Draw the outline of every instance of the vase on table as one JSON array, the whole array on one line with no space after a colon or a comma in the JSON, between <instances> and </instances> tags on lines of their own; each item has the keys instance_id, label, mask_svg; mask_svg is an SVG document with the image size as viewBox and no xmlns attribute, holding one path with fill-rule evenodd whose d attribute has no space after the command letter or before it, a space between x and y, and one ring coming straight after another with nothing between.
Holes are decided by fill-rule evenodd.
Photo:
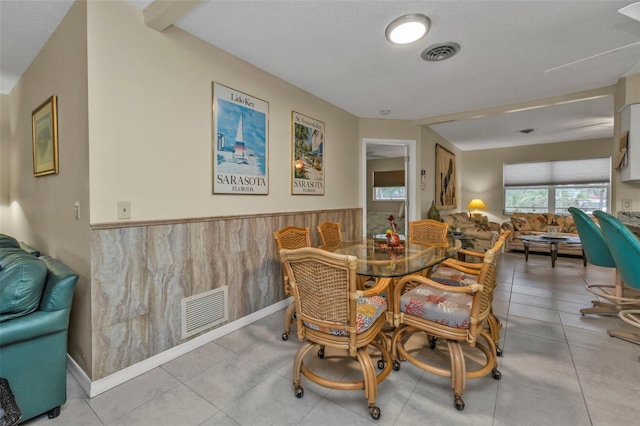
<instances>
[{"instance_id":1,"label":"vase on table","mask_svg":"<svg viewBox=\"0 0 640 426\"><path fill-rule=\"evenodd\" d=\"M433 220L442 221L441 218L439 211L435 205L435 201L433 200L430 208L427 213L427 218Z\"/></svg>"}]
</instances>

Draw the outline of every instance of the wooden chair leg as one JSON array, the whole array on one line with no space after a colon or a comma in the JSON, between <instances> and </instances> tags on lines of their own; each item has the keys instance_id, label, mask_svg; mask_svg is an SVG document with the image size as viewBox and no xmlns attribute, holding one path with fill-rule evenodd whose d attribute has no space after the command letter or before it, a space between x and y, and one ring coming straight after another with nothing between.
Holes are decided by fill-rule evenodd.
<instances>
[{"instance_id":1,"label":"wooden chair leg","mask_svg":"<svg viewBox=\"0 0 640 426\"><path fill-rule=\"evenodd\" d=\"M290 332L293 317L295 314L295 303L291 303L287 308L285 312L285 316L284 320L285 324L285 330L281 337L282 337L282 340L288 340Z\"/></svg>"}]
</instances>

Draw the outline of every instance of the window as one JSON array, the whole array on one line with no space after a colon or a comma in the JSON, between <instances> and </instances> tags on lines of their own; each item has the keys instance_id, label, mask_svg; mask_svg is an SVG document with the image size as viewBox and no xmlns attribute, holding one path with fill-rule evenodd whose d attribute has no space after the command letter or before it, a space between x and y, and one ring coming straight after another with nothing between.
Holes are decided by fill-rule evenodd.
<instances>
[{"instance_id":1,"label":"window","mask_svg":"<svg viewBox=\"0 0 640 426\"><path fill-rule=\"evenodd\" d=\"M393 171L377 171L373 172L373 201L405 201L405 170L395 170Z\"/></svg>"},{"instance_id":2,"label":"window","mask_svg":"<svg viewBox=\"0 0 640 426\"><path fill-rule=\"evenodd\" d=\"M601 158L597 159L503 164L504 198L504 213L509 214L515 212L552 212L558 214L568 214L567 208L572 206L577 207L590 214L595 210L607 211L610 188L611 158Z\"/></svg>"}]
</instances>

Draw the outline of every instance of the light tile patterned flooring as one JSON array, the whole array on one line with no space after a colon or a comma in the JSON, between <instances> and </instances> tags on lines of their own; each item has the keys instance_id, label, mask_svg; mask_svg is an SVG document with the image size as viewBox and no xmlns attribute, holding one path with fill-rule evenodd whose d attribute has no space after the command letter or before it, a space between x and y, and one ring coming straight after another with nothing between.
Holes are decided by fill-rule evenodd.
<instances>
[{"instance_id":1,"label":"light tile patterned flooring","mask_svg":"<svg viewBox=\"0 0 640 426\"><path fill-rule=\"evenodd\" d=\"M406 362L380 385L377 403L383 413L378 422L369 417L363 391L338 391L321 388L303 379L304 398L295 398L292 383L292 360L299 344L294 332L287 342L281 340L283 312L279 312L240 329L96 397L89 400L72 377L68 375L68 399L58 418L49 421L45 415L29 421L28 425L267 425L417 425L610 425L640 425L640 346L607 336L607 328L630 327L615 317L581 317L578 309L589 306L593 297L583 289L586 284L611 282L613 275L610 270L589 266L584 268L580 259L560 257L552 270L548 256L532 255L526 264L522 254L506 253L502 258L494 309L504 326L501 341L505 356L498 359L503 380L497 381L490 376L469 380L463 396L467 407L461 413L454 408L449 380L426 373ZM340 362L328 352L323 361L312 355L308 361L313 367L328 366L333 377L356 377L352 362ZM443 347L441 342L435 352L426 349L425 355L437 361Z\"/></svg>"}]
</instances>

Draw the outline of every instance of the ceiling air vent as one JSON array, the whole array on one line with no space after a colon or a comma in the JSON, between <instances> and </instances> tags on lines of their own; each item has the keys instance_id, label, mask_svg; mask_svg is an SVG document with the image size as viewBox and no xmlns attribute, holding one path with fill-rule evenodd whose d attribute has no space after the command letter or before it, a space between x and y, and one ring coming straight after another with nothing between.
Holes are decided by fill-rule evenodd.
<instances>
[{"instance_id":1,"label":"ceiling air vent","mask_svg":"<svg viewBox=\"0 0 640 426\"><path fill-rule=\"evenodd\" d=\"M436 62L448 59L452 57L459 52L460 48L459 44L452 42L442 43L433 45L424 50L421 54L422 59L426 61Z\"/></svg>"}]
</instances>

